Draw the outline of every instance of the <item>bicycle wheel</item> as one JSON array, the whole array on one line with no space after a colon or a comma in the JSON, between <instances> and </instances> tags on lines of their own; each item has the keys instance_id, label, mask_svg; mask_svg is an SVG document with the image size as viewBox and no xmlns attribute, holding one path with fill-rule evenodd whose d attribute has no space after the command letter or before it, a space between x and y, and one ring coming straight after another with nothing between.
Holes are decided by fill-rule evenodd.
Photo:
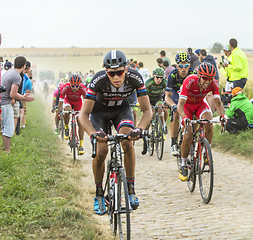
<instances>
[{"instance_id":1,"label":"bicycle wheel","mask_svg":"<svg viewBox=\"0 0 253 240\"><path fill-rule=\"evenodd\" d=\"M118 211L114 211L117 216L118 224L119 230L118 228L119 235L119 239L125 239L130 240L130 234L131 230L130 223L130 207L128 190L127 183L125 175L125 172L123 168L119 168L119 171L117 175L118 190L117 193L117 207Z\"/></svg>"},{"instance_id":2,"label":"bicycle wheel","mask_svg":"<svg viewBox=\"0 0 253 240\"><path fill-rule=\"evenodd\" d=\"M180 126L179 128L177 138L177 147L179 154L177 156L177 165L179 171L181 167L182 158L181 160L181 144L183 139L182 130Z\"/></svg>"},{"instance_id":3,"label":"bicycle wheel","mask_svg":"<svg viewBox=\"0 0 253 240\"><path fill-rule=\"evenodd\" d=\"M190 151L189 156L190 154L190 160L188 164L187 163L188 171L188 179L187 183L189 191L192 192L195 190L196 180L195 162L195 157L194 146L195 145L191 144Z\"/></svg>"},{"instance_id":4,"label":"bicycle wheel","mask_svg":"<svg viewBox=\"0 0 253 240\"><path fill-rule=\"evenodd\" d=\"M75 123L72 123L72 140L71 145L73 153L73 158L75 162L76 158L76 154L77 148L76 143L77 145L76 138L76 130L75 126L76 127Z\"/></svg>"},{"instance_id":5,"label":"bicycle wheel","mask_svg":"<svg viewBox=\"0 0 253 240\"><path fill-rule=\"evenodd\" d=\"M148 137L149 135L148 139L149 153L150 156L153 156L154 150L154 134L155 136L154 131L153 123L151 123L148 128Z\"/></svg>"},{"instance_id":6,"label":"bicycle wheel","mask_svg":"<svg viewBox=\"0 0 253 240\"><path fill-rule=\"evenodd\" d=\"M114 214L115 206L115 190L114 185L115 187L115 181L116 173L111 170L110 163L110 159L108 162L107 171L106 186L104 190L105 193L107 190L107 193L105 197L105 203L107 211L107 215L108 213L111 229L112 231L114 236L116 236L117 230L117 216L118 215Z\"/></svg>"},{"instance_id":7,"label":"bicycle wheel","mask_svg":"<svg viewBox=\"0 0 253 240\"><path fill-rule=\"evenodd\" d=\"M201 142L201 148L199 152L198 161L198 167L199 185L202 198L204 203L209 203L211 199L213 190L214 173L213 164L212 154L210 145L207 139L205 138L204 138L200 140Z\"/></svg>"},{"instance_id":8,"label":"bicycle wheel","mask_svg":"<svg viewBox=\"0 0 253 240\"><path fill-rule=\"evenodd\" d=\"M164 147L164 132L162 123L160 118L158 118L156 124L156 129L155 127L156 133L156 153L158 160L162 160Z\"/></svg>"},{"instance_id":9,"label":"bicycle wheel","mask_svg":"<svg viewBox=\"0 0 253 240\"><path fill-rule=\"evenodd\" d=\"M63 142L64 139L64 120L62 115L60 122L60 126L61 138Z\"/></svg>"}]
</instances>

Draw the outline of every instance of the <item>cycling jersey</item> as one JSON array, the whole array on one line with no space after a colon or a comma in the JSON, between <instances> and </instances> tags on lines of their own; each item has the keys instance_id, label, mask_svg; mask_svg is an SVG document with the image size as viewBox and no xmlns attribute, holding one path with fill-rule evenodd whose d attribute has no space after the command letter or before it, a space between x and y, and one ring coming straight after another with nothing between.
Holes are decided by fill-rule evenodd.
<instances>
[{"instance_id":1,"label":"cycling jersey","mask_svg":"<svg viewBox=\"0 0 253 240\"><path fill-rule=\"evenodd\" d=\"M192 74L197 74L197 73L194 69L190 67L187 76L184 78L182 78L179 74L178 69L176 68L173 70L171 72L168 78L168 81L166 89L167 92L178 92L183 83L184 79L188 76Z\"/></svg>"},{"instance_id":2,"label":"cycling jersey","mask_svg":"<svg viewBox=\"0 0 253 240\"><path fill-rule=\"evenodd\" d=\"M147 92L149 96L149 97L153 98L157 98L164 95L165 93L165 89L167 85L167 80L165 79L163 79L159 85L156 84L153 76L152 78L148 79L145 84Z\"/></svg>"},{"instance_id":3,"label":"cycling jersey","mask_svg":"<svg viewBox=\"0 0 253 240\"><path fill-rule=\"evenodd\" d=\"M121 87L117 88L112 85L107 75L105 70L99 71L93 78L90 83L87 91L86 98L94 101L99 104L103 105L110 108L115 107L119 107L125 102L127 102L127 98L135 89L138 97L147 95L146 89L141 75L136 71L129 68L125 76L125 80Z\"/></svg>"},{"instance_id":4,"label":"cycling jersey","mask_svg":"<svg viewBox=\"0 0 253 240\"><path fill-rule=\"evenodd\" d=\"M64 85L61 91L60 96L60 101L62 101L66 98L71 101L78 101L81 97L81 96L85 97L87 89L85 85L81 84L80 85L80 86L77 92L73 92L71 88L71 85L72 84L68 83Z\"/></svg>"},{"instance_id":5,"label":"cycling jersey","mask_svg":"<svg viewBox=\"0 0 253 240\"><path fill-rule=\"evenodd\" d=\"M53 98L55 101L55 106L58 106L60 96L60 92L58 88L54 91Z\"/></svg>"},{"instance_id":6,"label":"cycling jersey","mask_svg":"<svg viewBox=\"0 0 253 240\"><path fill-rule=\"evenodd\" d=\"M202 89L204 90L200 91L199 82L200 81L197 75L193 74L194 75L189 75L184 81L179 93L180 94L180 98L187 100L186 103L195 104L203 102L203 100L208 93L211 92L213 93L214 98L218 98L220 97L219 90L219 86L217 80L213 79L213 80L207 89Z\"/></svg>"},{"instance_id":7,"label":"cycling jersey","mask_svg":"<svg viewBox=\"0 0 253 240\"><path fill-rule=\"evenodd\" d=\"M85 85L81 84L77 92L73 92L71 88L71 84L69 83L68 83L63 86L63 87L60 94L60 100L58 101L64 101L63 108L65 108L65 106L69 106L76 111L80 111L81 110L82 102L81 96L83 96L85 99L86 91L87 89Z\"/></svg>"},{"instance_id":8,"label":"cycling jersey","mask_svg":"<svg viewBox=\"0 0 253 240\"><path fill-rule=\"evenodd\" d=\"M178 92L183 83L184 79L188 76L192 74L197 74L197 73L194 69L190 67L187 76L184 78L182 78L179 74L178 69L176 68L169 74L168 81L166 89L167 92L172 92L172 94L171 99L177 104L179 99L179 95Z\"/></svg>"}]
</instances>

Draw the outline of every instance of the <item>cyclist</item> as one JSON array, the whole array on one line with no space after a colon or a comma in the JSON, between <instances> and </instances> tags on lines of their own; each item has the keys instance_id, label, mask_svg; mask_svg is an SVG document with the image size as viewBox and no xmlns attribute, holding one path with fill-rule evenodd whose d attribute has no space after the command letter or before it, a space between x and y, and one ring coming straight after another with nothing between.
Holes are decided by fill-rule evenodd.
<instances>
[{"instance_id":1,"label":"cyclist","mask_svg":"<svg viewBox=\"0 0 253 240\"><path fill-rule=\"evenodd\" d=\"M205 62L198 65L198 74L189 75L184 81L180 91L180 95L177 110L182 119L181 124L184 130L188 121L193 118L193 113L199 119L212 119L212 112L209 106L206 102L205 97L211 90L212 94L213 92L214 100L222 125L225 122L223 105L220 98L218 82L214 79L216 72L215 66L210 63ZM179 177L182 181L188 180L186 162L187 164L187 159L193 137L191 124L188 127L188 132L184 134L183 141L181 145L181 150L182 162ZM205 124L205 136L211 145L213 134L213 128L212 124Z\"/></svg>"},{"instance_id":2,"label":"cyclist","mask_svg":"<svg viewBox=\"0 0 253 240\"><path fill-rule=\"evenodd\" d=\"M160 113L162 113L161 116L162 123L164 127L164 133L167 134L167 131L166 122L168 114L167 110L163 109L162 110L164 96L165 92L165 89L167 85L167 80L163 77L165 76L165 72L163 68L158 67L153 70L153 77L149 78L146 82L145 84L146 88L150 101L151 106L155 106L156 105L160 107L159 112Z\"/></svg>"},{"instance_id":3,"label":"cyclist","mask_svg":"<svg viewBox=\"0 0 253 240\"><path fill-rule=\"evenodd\" d=\"M61 110L63 106L65 112L66 111L72 111L72 109L76 111L80 111L81 109L82 104L82 100L81 96L85 97L87 88L86 89L85 85L81 84L81 77L78 75L72 75L69 79L69 83L66 83L63 87L60 94L59 106L58 106L60 111ZM77 114L78 131L80 141L78 151L79 156L84 154L83 141L84 133L84 129L81 127L79 119L79 114ZM64 114L64 119L65 127L64 138L67 140L69 137L69 114Z\"/></svg>"},{"instance_id":4,"label":"cyclist","mask_svg":"<svg viewBox=\"0 0 253 240\"><path fill-rule=\"evenodd\" d=\"M43 87L43 91L45 98L46 100L49 94L49 86L47 80L45 80Z\"/></svg>"},{"instance_id":5,"label":"cyclist","mask_svg":"<svg viewBox=\"0 0 253 240\"><path fill-rule=\"evenodd\" d=\"M54 92L53 97L52 108L51 112L53 113L56 112L55 119L55 123L56 127L55 132L56 135L59 135L58 124L59 126L59 120L58 115L59 117L60 112L58 108L58 105L61 91L64 85L63 81L62 83L61 81L58 85L57 89Z\"/></svg>"},{"instance_id":6,"label":"cyclist","mask_svg":"<svg viewBox=\"0 0 253 240\"><path fill-rule=\"evenodd\" d=\"M107 129L109 121L112 121L119 134L129 134L129 140L122 140L122 147L124 151L124 163L128 185L129 200L131 205L134 210L138 208L139 202L134 190L135 174L135 153L132 141L139 139L142 130L145 129L151 120L152 116L151 110L145 86L141 76L136 70L126 68L127 61L126 56L122 51L116 50L112 50L104 56L103 64L105 69L98 72L91 81L81 110L80 119L81 124L90 137L94 136L98 139L97 150L97 154L93 161L93 171L96 187L96 196L94 200L94 209L95 213L101 215L105 213L105 201L102 184L105 166L105 159L108 152L107 142ZM135 129L133 123L133 116L127 98L136 89L138 101L143 112L141 119Z\"/></svg>"},{"instance_id":7,"label":"cyclist","mask_svg":"<svg viewBox=\"0 0 253 240\"><path fill-rule=\"evenodd\" d=\"M165 96L165 100L168 105L172 108L174 109L174 118L170 125L171 131L171 153L174 157L178 155L178 151L176 143L177 139L177 135L179 126L179 116L177 111L177 106L179 98L179 94L178 93L182 85L185 78L191 74L195 74L197 73L194 69L190 67L191 56L184 52L183 52L176 54L175 61L177 64L176 68L172 71L168 78L168 83L166 89Z\"/></svg>"}]
</instances>

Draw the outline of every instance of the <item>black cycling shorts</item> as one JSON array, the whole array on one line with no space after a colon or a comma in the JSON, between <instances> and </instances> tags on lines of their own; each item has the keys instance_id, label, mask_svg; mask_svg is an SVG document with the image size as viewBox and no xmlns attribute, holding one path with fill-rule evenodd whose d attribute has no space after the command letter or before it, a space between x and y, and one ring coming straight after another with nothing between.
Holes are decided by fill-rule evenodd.
<instances>
[{"instance_id":1,"label":"black cycling shorts","mask_svg":"<svg viewBox=\"0 0 253 240\"><path fill-rule=\"evenodd\" d=\"M163 100L162 96L157 96L159 97L149 97L151 106L155 106L157 102L161 101L162 103L163 101Z\"/></svg>"},{"instance_id":2,"label":"black cycling shorts","mask_svg":"<svg viewBox=\"0 0 253 240\"><path fill-rule=\"evenodd\" d=\"M133 115L131 109L131 108L127 102L127 104L123 104L119 107L107 107L100 104L96 102L92 112L90 116L90 120L92 124L96 131L104 131L107 135L108 133L108 125L110 120L112 121L114 126L117 131L118 132L121 127L127 127L134 128Z\"/></svg>"}]
</instances>

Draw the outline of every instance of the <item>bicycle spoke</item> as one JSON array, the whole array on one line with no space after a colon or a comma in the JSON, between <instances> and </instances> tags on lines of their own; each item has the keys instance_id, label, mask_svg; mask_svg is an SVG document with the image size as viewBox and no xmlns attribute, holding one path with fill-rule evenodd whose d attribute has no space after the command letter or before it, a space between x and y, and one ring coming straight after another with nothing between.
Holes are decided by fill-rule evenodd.
<instances>
[{"instance_id":1,"label":"bicycle spoke","mask_svg":"<svg viewBox=\"0 0 253 240\"><path fill-rule=\"evenodd\" d=\"M195 164L194 159L195 155L194 148L193 144L191 144L189 156L190 156L190 160L188 164L188 181L187 183L189 191L192 192L194 191L196 183L196 177Z\"/></svg>"},{"instance_id":2,"label":"bicycle spoke","mask_svg":"<svg viewBox=\"0 0 253 240\"><path fill-rule=\"evenodd\" d=\"M158 160L161 160L163 156L164 144L164 133L162 123L160 119L160 118L157 119L156 132L156 152Z\"/></svg>"},{"instance_id":3,"label":"bicycle spoke","mask_svg":"<svg viewBox=\"0 0 253 240\"><path fill-rule=\"evenodd\" d=\"M201 151L199 154L198 171L199 179L199 183L201 195L204 203L209 203L211 199L213 190L213 183L214 175L213 164L211 148L209 143L207 139L203 138L201 144Z\"/></svg>"}]
</instances>

